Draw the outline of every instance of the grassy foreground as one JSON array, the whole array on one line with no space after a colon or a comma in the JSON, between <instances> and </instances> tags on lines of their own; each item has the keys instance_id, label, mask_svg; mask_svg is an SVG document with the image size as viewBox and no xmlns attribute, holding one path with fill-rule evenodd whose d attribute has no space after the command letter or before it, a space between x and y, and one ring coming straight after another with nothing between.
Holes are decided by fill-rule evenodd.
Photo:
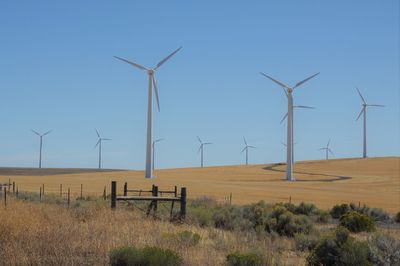
<instances>
[{"instance_id":1,"label":"grassy foreground","mask_svg":"<svg viewBox=\"0 0 400 266\"><path fill-rule=\"evenodd\" d=\"M26 195L26 200L10 198L7 208L0 207L0 253L1 263L5 265L109 265L110 260L109 255L113 248L131 245L140 248L147 246L153 246L174 251L183 259L184 265L226 265L227 255L236 252L250 252L263 255L266 265L306 265L306 259L310 252L308 248L317 238L337 228L337 220L326 220L319 222L320 217L326 217L326 211L309 220L314 229L307 228L302 234L292 236L267 231L252 226L243 220L243 208L238 206L215 206L215 202L204 200L193 201L189 207L186 223L169 222L167 217L146 218L140 210L122 204L115 210L109 209L109 201L91 199L74 201L68 209L63 201L57 201L57 197L48 196L44 202L39 202L31 195ZM392 222L382 226L378 224L376 232L353 234L356 239L367 240L377 234L386 234L400 240L400 232L398 224ZM194 243L178 237L182 231L189 231L200 236L199 241ZM258 216L258 207L266 205L258 204L248 207ZM212 209L216 218L210 218L207 211ZM282 207L278 205L272 207L274 211ZM309 208L304 208L305 212L313 212ZM305 215L301 215L302 219L308 219ZM220 224L216 226L218 220Z\"/></svg>"}]
</instances>

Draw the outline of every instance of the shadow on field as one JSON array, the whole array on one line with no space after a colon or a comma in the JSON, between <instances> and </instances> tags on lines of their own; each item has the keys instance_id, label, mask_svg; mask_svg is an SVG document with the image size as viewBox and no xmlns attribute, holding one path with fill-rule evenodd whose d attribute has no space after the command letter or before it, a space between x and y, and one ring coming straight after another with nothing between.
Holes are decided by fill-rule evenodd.
<instances>
[{"instance_id":1,"label":"shadow on field","mask_svg":"<svg viewBox=\"0 0 400 266\"><path fill-rule=\"evenodd\" d=\"M310 180L304 179L300 179L296 178L296 182L333 182L345 180L352 179L352 177L346 176L337 176L328 174L316 173L312 173L297 171L293 171L293 174L303 174L313 176L323 176L328 178L318 179L314 179ZM275 167L287 165L283 163L277 163L270 166L265 167L262 169L272 171L285 173L286 171L287 170L283 170L275 169L277 168ZM275 180L270 180L273 181L278 181L283 179L277 179Z\"/></svg>"}]
</instances>

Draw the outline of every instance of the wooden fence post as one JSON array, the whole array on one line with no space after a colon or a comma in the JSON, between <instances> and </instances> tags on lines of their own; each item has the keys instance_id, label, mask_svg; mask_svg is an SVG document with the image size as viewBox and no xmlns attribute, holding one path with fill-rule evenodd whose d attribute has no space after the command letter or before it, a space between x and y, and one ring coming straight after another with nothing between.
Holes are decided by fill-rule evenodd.
<instances>
[{"instance_id":1,"label":"wooden fence post","mask_svg":"<svg viewBox=\"0 0 400 266\"><path fill-rule=\"evenodd\" d=\"M103 195L103 199L106 200L106 185L104 188Z\"/></svg>"},{"instance_id":2,"label":"wooden fence post","mask_svg":"<svg viewBox=\"0 0 400 266\"><path fill-rule=\"evenodd\" d=\"M187 194L186 187L182 187L181 189L180 208L180 213L181 219L185 219L186 213L186 198Z\"/></svg>"},{"instance_id":3,"label":"wooden fence post","mask_svg":"<svg viewBox=\"0 0 400 266\"><path fill-rule=\"evenodd\" d=\"M4 202L6 208L7 206L7 190L5 186L4 188Z\"/></svg>"},{"instance_id":4,"label":"wooden fence post","mask_svg":"<svg viewBox=\"0 0 400 266\"><path fill-rule=\"evenodd\" d=\"M39 198L40 202L42 199L42 187L40 187Z\"/></svg>"},{"instance_id":5,"label":"wooden fence post","mask_svg":"<svg viewBox=\"0 0 400 266\"><path fill-rule=\"evenodd\" d=\"M124 191L123 195L126 196L127 196L127 188L128 190L127 186L127 182L125 182L124 185Z\"/></svg>"},{"instance_id":6,"label":"wooden fence post","mask_svg":"<svg viewBox=\"0 0 400 266\"><path fill-rule=\"evenodd\" d=\"M67 198L68 196L67 200L68 208L70 205L70 188L68 188L68 194Z\"/></svg>"},{"instance_id":7,"label":"wooden fence post","mask_svg":"<svg viewBox=\"0 0 400 266\"><path fill-rule=\"evenodd\" d=\"M16 189L16 198L18 199L19 192L18 191L18 186Z\"/></svg>"},{"instance_id":8,"label":"wooden fence post","mask_svg":"<svg viewBox=\"0 0 400 266\"><path fill-rule=\"evenodd\" d=\"M154 207L153 205L154 211L154 215L155 215L157 210L158 202L156 199L154 202ZM158 186L154 186L154 194L152 194L156 197L158 197Z\"/></svg>"},{"instance_id":9,"label":"wooden fence post","mask_svg":"<svg viewBox=\"0 0 400 266\"><path fill-rule=\"evenodd\" d=\"M232 192L230 192L229 203L231 206L232 204Z\"/></svg>"},{"instance_id":10,"label":"wooden fence post","mask_svg":"<svg viewBox=\"0 0 400 266\"><path fill-rule=\"evenodd\" d=\"M62 184L60 184L60 197L62 197Z\"/></svg>"},{"instance_id":11,"label":"wooden fence post","mask_svg":"<svg viewBox=\"0 0 400 266\"><path fill-rule=\"evenodd\" d=\"M178 193L177 192L177 186L175 186L174 189L174 195L176 198Z\"/></svg>"},{"instance_id":12,"label":"wooden fence post","mask_svg":"<svg viewBox=\"0 0 400 266\"><path fill-rule=\"evenodd\" d=\"M112 181L111 186L111 207L112 209L116 208L116 181Z\"/></svg>"},{"instance_id":13,"label":"wooden fence post","mask_svg":"<svg viewBox=\"0 0 400 266\"><path fill-rule=\"evenodd\" d=\"M42 184L42 195L44 199L44 184Z\"/></svg>"},{"instance_id":14,"label":"wooden fence post","mask_svg":"<svg viewBox=\"0 0 400 266\"><path fill-rule=\"evenodd\" d=\"M8 188L8 192L10 192L10 191L11 187L10 189L11 185L11 180L9 177Z\"/></svg>"},{"instance_id":15,"label":"wooden fence post","mask_svg":"<svg viewBox=\"0 0 400 266\"><path fill-rule=\"evenodd\" d=\"M81 201L83 198L83 184L81 184L80 197Z\"/></svg>"},{"instance_id":16,"label":"wooden fence post","mask_svg":"<svg viewBox=\"0 0 400 266\"><path fill-rule=\"evenodd\" d=\"M15 182L13 180L13 194L15 194Z\"/></svg>"}]
</instances>

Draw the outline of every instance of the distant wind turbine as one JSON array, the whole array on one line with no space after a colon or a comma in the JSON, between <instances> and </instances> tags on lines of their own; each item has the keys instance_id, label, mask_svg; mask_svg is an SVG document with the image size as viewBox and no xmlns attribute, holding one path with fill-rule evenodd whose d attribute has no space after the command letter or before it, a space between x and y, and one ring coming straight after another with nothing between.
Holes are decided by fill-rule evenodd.
<instances>
[{"instance_id":1,"label":"distant wind turbine","mask_svg":"<svg viewBox=\"0 0 400 266\"><path fill-rule=\"evenodd\" d=\"M203 143L201 139L197 136L198 141L200 142L200 146L198 152L201 152L201 168L203 168L203 155L204 147L205 145L209 145L213 143L205 142L207 143Z\"/></svg>"},{"instance_id":2,"label":"distant wind turbine","mask_svg":"<svg viewBox=\"0 0 400 266\"><path fill-rule=\"evenodd\" d=\"M98 140L94 148L97 148L95 147L99 146L99 155L98 168L101 169L102 150L102 141L109 141L112 139L106 138L102 138L99 133L97 129L96 128L97 137L98 135Z\"/></svg>"},{"instance_id":3,"label":"distant wind turbine","mask_svg":"<svg viewBox=\"0 0 400 266\"><path fill-rule=\"evenodd\" d=\"M295 181L295 178L292 173L293 171L293 107L294 109L293 102L293 98L292 96L293 90L318 75L320 73L317 73L297 83L294 87L290 87L279 81L261 72L259 73L272 81L282 87L288 99L287 124L287 166L286 177L288 181Z\"/></svg>"},{"instance_id":4,"label":"distant wind turbine","mask_svg":"<svg viewBox=\"0 0 400 266\"><path fill-rule=\"evenodd\" d=\"M154 168L155 160L155 144L165 139L163 138L159 138L161 139L158 139L154 141L153 140L152 147L152 171L154 171L155 167Z\"/></svg>"},{"instance_id":5,"label":"distant wind turbine","mask_svg":"<svg viewBox=\"0 0 400 266\"><path fill-rule=\"evenodd\" d=\"M362 107L361 111L358 116L356 120L357 121L363 113L363 158L367 158L367 125L366 127L367 120L366 115L367 107L371 106L374 107L384 107L384 105L371 104L367 104L361 93L358 88L356 88L359 95L363 103L362 102Z\"/></svg>"},{"instance_id":6,"label":"distant wind turbine","mask_svg":"<svg viewBox=\"0 0 400 266\"><path fill-rule=\"evenodd\" d=\"M152 167L152 125L152 101L153 85L156 98L158 110L159 112L160 110L158 91L157 82L155 76L156 70L174 55L183 47L180 47L158 63L154 68L149 68L125 59L115 56L114 57L137 68L141 70L147 71L148 77L148 99L147 122L147 133L146 156L146 161L145 178L153 178Z\"/></svg>"},{"instance_id":7,"label":"distant wind turbine","mask_svg":"<svg viewBox=\"0 0 400 266\"><path fill-rule=\"evenodd\" d=\"M332 155L334 155L332 151L329 147L331 139L330 141L330 138L326 146L327 147L323 147L318 150L325 150L326 158L327 161L329 158L329 153Z\"/></svg>"},{"instance_id":8,"label":"distant wind turbine","mask_svg":"<svg viewBox=\"0 0 400 266\"><path fill-rule=\"evenodd\" d=\"M31 130L31 131L40 137L40 142L39 159L39 168L41 168L42 162L42 151L43 137L50 133L53 130L50 130L43 134L41 134L36 131L32 129Z\"/></svg>"},{"instance_id":9,"label":"distant wind turbine","mask_svg":"<svg viewBox=\"0 0 400 266\"><path fill-rule=\"evenodd\" d=\"M246 154L246 165L248 165L248 152L249 148L256 148L256 147L248 145L246 140L244 136L243 138L245 146L242 150L241 152L242 154L245 150Z\"/></svg>"}]
</instances>

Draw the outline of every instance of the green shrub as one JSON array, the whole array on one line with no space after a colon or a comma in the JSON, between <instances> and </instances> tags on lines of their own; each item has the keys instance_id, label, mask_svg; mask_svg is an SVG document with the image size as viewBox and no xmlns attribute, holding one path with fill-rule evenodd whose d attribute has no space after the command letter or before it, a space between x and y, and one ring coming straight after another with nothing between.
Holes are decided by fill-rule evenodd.
<instances>
[{"instance_id":1,"label":"green shrub","mask_svg":"<svg viewBox=\"0 0 400 266\"><path fill-rule=\"evenodd\" d=\"M140 264L144 259L142 251L132 246L126 246L122 247L116 248L110 251L110 264L113 266L123 266L140 265Z\"/></svg>"},{"instance_id":2,"label":"green shrub","mask_svg":"<svg viewBox=\"0 0 400 266\"><path fill-rule=\"evenodd\" d=\"M227 265L230 266L261 266L265 264L263 257L257 254L253 253L247 253L236 252L229 254L227 257Z\"/></svg>"},{"instance_id":3,"label":"green shrub","mask_svg":"<svg viewBox=\"0 0 400 266\"><path fill-rule=\"evenodd\" d=\"M314 204L301 202L295 209L295 213L298 214L302 214L307 216L311 216L311 215L316 213L318 209L316 207Z\"/></svg>"},{"instance_id":4,"label":"green shrub","mask_svg":"<svg viewBox=\"0 0 400 266\"><path fill-rule=\"evenodd\" d=\"M330 222L331 220L331 216L328 211L319 210L316 215L315 220L316 222L325 224Z\"/></svg>"},{"instance_id":5,"label":"green shrub","mask_svg":"<svg viewBox=\"0 0 400 266\"><path fill-rule=\"evenodd\" d=\"M184 230L186 231L182 231L175 234L171 233L167 233L163 234L163 238L169 240L175 241L180 243L181 244L190 246L194 246L198 244L201 238L199 234L191 232L192 231Z\"/></svg>"},{"instance_id":6,"label":"green shrub","mask_svg":"<svg viewBox=\"0 0 400 266\"><path fill-rule=\"evenodd\" d=\"M174 266L178 266L182 265L182 260L180 256L174 252L170 250L166 250L156 247L146 247L142 249L138 249L132 246L126 246L113 249L110 253L110 264L113 266Z\"/></svg>"},{"instance_id":7,"label":"green shrub","mask_svg":"<svg viewBox=\"0 0 400 266\"><path fill-rule=\"evenodd\" d=\"M179 266L183 264L182 259L179 255L174 252L170 250L166 249L165 250L157 247L146 247L142 249L142 250L144 258L143 264L140 265L159 266Z\"/></svg>"},{"instance_id":8,"label":"green shrub","mask_svg":"<svg viewBox=\"0 0 400 266\"><path fill-rule=\"evenodd\" d=\"M321 239L315 247L310 253L307 258L307 264L310 265L372 265L369 259L369 249L367 243L363 242L359 242L354 239L350 237L349 232L346 228L339 227L334 234L328 235Z\"/></svg>"},{"instance_id":9,"label":"green shrub","mask_svg":"<svg viewBox=\"0 0 400 266\"><path fill-rule=\"evenodd\" d=\"M200 206L196 207L193 207L188 210L188 220L193 222L193 223L197 224L202 227L210 226L214 223L213 222L214 209Z\"/></svg>"},{"instance_id":10,"label":"green shrub","mask_svg":"<svg viewBox=\"0 0 400 266\"><path fill-rule=\"evenodd\" d=\"M267 222L267 231L274 231L281 235L292 237L296 234L301 233L308 234L312 228L312 224L309 218L303 215L296 215L288 211L282 206L275 206Z\"/></svg>"},{"instance_id":11,"label":"green shrub","mask_svg":"<svg viewBox=\"0 0 400 266\"><path fill-rule=\"evenodd\" d=\"M341 218L340 216L340 225L345 227L352 232L358 232L365 231L369 232L374 230L375 228L375 223L373 219L367 215L354 211L350 211L342 216Z\"/></svg>"},{"instance_id":12,"label":"green shrub","mask_svg":"<svg viewBox=\"0 0 400 266\"><path fill-rule=\"evenodd\" d=\"M350 211L350 206L347 204L339 204L341 205L336 205L331 209L330 214L333 218L338 219L343 215L349 211Z\"/></svg>"}]
</instances>

